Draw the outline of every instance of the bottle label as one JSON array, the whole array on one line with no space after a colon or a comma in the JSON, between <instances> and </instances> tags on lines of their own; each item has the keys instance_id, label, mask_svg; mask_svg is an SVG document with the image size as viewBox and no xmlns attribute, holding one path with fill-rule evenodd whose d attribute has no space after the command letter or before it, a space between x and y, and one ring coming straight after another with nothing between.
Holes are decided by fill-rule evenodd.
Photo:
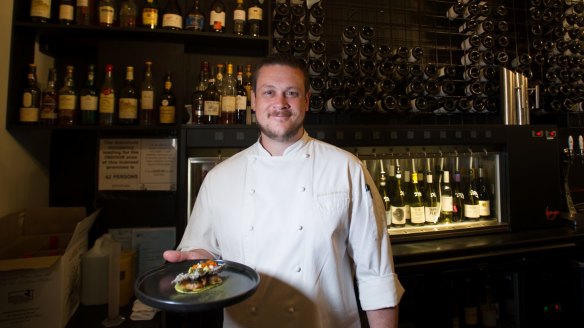
<instances>
[{"instance_id":1,"label":"bottle label","mask_svg":"<svg viewBox=\"0 0 584 328\"><path fill-rule=\"evenodd\" d=\"M223 96L221 99L221 110L222 112L231 113L235 112L236 108L236 97L234 96Z\"/></svg>"},{"instance_id":2,"label":"bottle label","mask_svg":"<svg viewBox=\"0 0 584 328\"><path fill-rule=\"evenodd\" d=\"M479 205L467 204L465 204L464 207L464 216L465 218L474 219L478 219L480 216L480 212Z\"/></svg>"},{"instance_id":3,"label":"bottle label","mask_svg":"<svg viewBox=\"0 0 584 328\"><path fill-rule=\"evenodd\" d=\"M405 225L406 217L405 210L405 206L391 206L391 220L392 224L397 225Z\"/></svg>"},{"instance_id":4,"label":"bottle label","mask_svg":"<svg viewBox=\"0 0 584 328\"><path fill-rule=\"evenodd\" d=\"M171 124L175 123L175 107L173 106L165 106L163 105L159 107L159 116L160 114L159 120L161 124Z\"/></svg>"},{"instance_id":5,"label":"bottle label","mask_svg":"<svg viewBox=\"0 0 584 328\"><path fill-rule=\"evenodd\" d=\"M179 29L183 29L182 22L182 18L180 15L167 13L163 15L163 19L162 24L163 27L171 27Z\"/></svg>"},{"instance_id":6,"label":"bottle label","mask_svg":"<svg viewBox=\"0 0 584 328\"><path fill-rule=\"evenodd\" d=\"M453 210L453 197L451 196L441 196L441 211L446 212L452 212Z\"/></svg>"},{"instance_id":7,"label":"bottle label","mask_svg":"<svg viewBox=\"0 0 584 328\"><path fill-rule=\"evenodd\" d=\"M390 210L386 210L385 212L386 216L386 225L389 226L392 224L392 215Z\"/></svg>"},{"instance_id":8,"label":"bottle label","mask_svg":"<svg viewBox=\"0 0 584 328\"><path fill-rule=\"evenodd\" d=\"M24 108L20 108L19 117L20 122L38 122L39 120L39 108L23 107Z\"/></svg>"},{"instance_id":9,"label":"bottle label","mask_svg":"<svg viewBox=\"0 0 584 328\"><path fill-rule=\"evenodd\" d=\"M246 110L247 106L247 96L239 95L236 98L236 110Z\"/></svg>"},{"instance_id":10,"label":"bottle label","mask_svg":"<svg viewBox=\"0 0 584 328\"><path fill-rule=\"evenodd\" d=\"M240 9L236 9L235 11L234 9L234 20L237 21L245 21L246 19L246 14L244 10Z\"/></svg>"},{"instance_id":11,"label":"bottle label","mask_svg":"<svg viewBox=\"0 0 584 328\"><path fill-rule=\"evenodd\" d=\"M50 18L51 2L51 0L32 0L31 5L30 16L35 17L37 17Z\"/></svg>"},{"instance_id":12,"label":"bottle label","mask_svg":"<svg viewBox=\"0 0 584 328\"><path fill-rule=\"evenodd\" d=\"M27 92L23 93L23 99L22 101L23 107L28 108L32 106L33 98L32 93L30 92Z\"/></svg>"},{"instance_id":13,"label":"bottle label","mask_svg":"<svg viewBox=\"0 0 584 328\"><path fill-rule=\"evenodd\" d=\"M440 212L440 207L438 206L426 206L425 209L425 221L433 224L437 223L439 218Z\"/></svg>"},{"instance_id":14,"label":"bottle label","mask_svg":"<svg viewBox=\"0 0 584 328\"><path fill-rule=\"evenodd\" d=\"M154 8L144 8L142 12L142 17L143 25L153 26L157 26L158 20L158 10Z\"/></svg>"},{"instance_id":15,"label":"bottle label","mask_svg":"<svg viewBox=\"0 0 584 328\"><path fill-rule=\"evenodd\" d=\"M136 119L137 117L138 105L138 100L135 98L120 98L119 101L119 118L122 119Z\"/></svg>"},{"instance_id":16,"label":"bottle label","mask_svg":"<svg viewBox=\"0 0 584 328\"><path fill-rule=\"evenodd\" d=\"M89 0L77 0L76 5L78 7L88 7L89 5Z\"/></svg>"},{"instance_id":17,"label":"bottle label","mask_svg":"<svg viewBox=\"0 0 584 328\"><path fill-rule=\"evenodd\" d=\"M410 204L410 210L411 220L412 224L421 224L425 223L425 207L421 206L411 206Z\"/></svg>"},{"instance_id":18,"label":"bottle label","mask_svg":"<svg viewBox=\"0 0 584 328\"><path fill-rule=\"evenodd\" d=\"M219 13L214 10L212 10L210 16L210 25L216 30L222 30L225 25L225 12L219 12Z\"/></svg>"},{"instance_id":19,"label":"bottle label","mask_svg":"<svg viewBox=\"0 0 584 328\"><path fill-rule=\"evenodd\" d=\"M114 113L115 103L115 97L114 93L111 92L107 94L102 93L99 98L99 112L101 113L108 114L112 114Z\"/></svg>"},{"instance_id":20,"label":"bottle label","mask_svg":"<svg viewBox=\"0 0 584 328\"><path fill-rule=\"evenodd\" d=\"M219 116L220 112L220 102L218 101L205 101L204 104L204 115L209 116Z\"/></svg>"},{"instance_id":21,"label":"bottle label","mask_svg":"<svg viewBox=\"0 0 584 328\"><path fill-rule=\"evenodd\" d=\"M71 5L65 5L61 4L59 7L59 19L72 21L74 17L74 7Z\"/></svg>"},{"instance_id":22,"label":"bottle label","mask_svg":"<svg viewBox=\"0 0 584 328\"><path fill-rule=\"evenodd\" d=\"M103 24L112 25L114 21L114 8L111 6L100 6L99 9L99 19L101 24Z\"/></svg>"},{"instance_id":23,"label":"bottle label","mask_svg":"<svg viewBox=\"0 0 584 328\"><path fill-rule=\"evenodd\" d=\"M263 12L262 8L255 6L257 7L250 7L248 10L248 19L251 20L256 20L261 21L263 18Z\"/></svg>"},{"instance_id":24,"label":"bottle label","mask_svg":"<svg viewBox=\"0 0 584 328\"><path fill-rule=\"evenodd\" d=\"M80 110L87 111L96 111L98 108L98 97L96 96L91 95L87 95L85 96L81 96L80 99Z\"/></svg>"},{"instance_id":25,"label":"bottle label","mask_svg":"<svg viewBox=\"0 0 584 328\"><path fill-rule=\"evenodd\" d=\"M141 96L141 109L144 110L153 110L154 108L154 92L149 90L145 90L147 91L142 91Z\"/></svg>"},{"instance_id":26,"label":"bottle label","mask_svg":"<svg viewBox=\"0 0 584 328\"><path fill-rule=\"evenodd\" d=\"M74 95L60 95L58 99L60 100L58 102L59 106L59 110L75 110L76 106L76 96Z\"/></svg>"},{"instance_id":27,"label":"bottle label","mask_svg":"<svg viewBox=\"0 0 584 328\"><path fill-rule=\"evenodd\" d=\"M185 21L186 28L192 30L199 31L203 31L204 27L204 16L200 15L188 15Z\"/></svg>"},{"instance_id":28,"label":"bottle label","mask_svg":"<svg viewBox=\"0 0 584 328\"><path fill-rule=\"evenodd\" d=\"M490 201L488 200L479 200L479 212L480 216L490 216Z\"/></svg>"},{"instance_id":29,"label":"bottle label","mask_svg":"<svg viewBox=\"0 0 584 328\"><path fill-rule=\"evenodd\" d=\"M56 100L53 96L46 94L47 95L43 96L42 102L41 115L40 113L41 119L43 119L52 120L57 118L57 114L56 110L57 104Z\"/></svg>"}]
</instances>

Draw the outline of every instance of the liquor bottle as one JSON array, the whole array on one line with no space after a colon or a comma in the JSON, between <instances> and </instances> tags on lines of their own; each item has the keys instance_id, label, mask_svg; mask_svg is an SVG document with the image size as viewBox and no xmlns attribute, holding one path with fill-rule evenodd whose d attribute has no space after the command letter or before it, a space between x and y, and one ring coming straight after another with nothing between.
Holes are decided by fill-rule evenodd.
<instances>
[{"instance_id":1,"label":"liquor bottle","mask_svg":"<svg viewBox=\"0 0 584 328\"><path fill-rule=\"evenodd\" d=\"M157 0L145 0L142 10L142 26L152 29L156 29L158 26L158 21L159 11L158 7Z\"/></svg>"},{"instance_id":2,"label":"liquor bottle","mask_svg":"<svg viewBox=\"0 0 584 328\"><path fill-rule=\"evenodd\" d=\"M75 10L74 1L72 0L61 0L59 6L59 22L62 24L66 25L70 25L74 23L74 16Z\"/></svg>"},{"instance_id":3,"label":"liquor bottle","mask_svg":"<svg viewBox=\"0 0 584 328\"><path fill-rule=\"evenodd\" d=\"M174 125L176 122L176 98L173 92L172 87L172 77L170 72L166 72L165 79L162 93L161 94L158 108L159 110L159 124L164 125Z\"/></svg>"},{"instance_id":4,"label":"liquor bottle","mask_svg":"<svg viewBox=\"0 0 584 328\"><path fill-rule=\"evenodd\" d=\"M137 8L135 0L124 0L120 2L119 13L119 17L120 27L136 27L137 12Z\"/></svg>"},{"instance_id":5,"label":"liquor bottle","mask_svg":"<svg viewBox=\"0 0 584 328\"><path fill-rule=\"evenodd\" d=\"M216 65L215 84L216 88L220 95L222 95L223 90L222 87L223 79L225 75L224 68L225 70L225 68L224 64L220 63Z\"/></svg>"},{"instance_id":6,"label":"liquor bottle","mask_svg":"<svg viewBox=\"0 0 584 328\"><path fill-rule=\"evenodd\" d=\"M440 207L438 195L435 188L432 171L428 170L425 177L426 178L426 182L424 190L425 200L425 216L426 224L437 224L440 216Z\"/></svg>"},{"instance_id":7,"label":"liquor bottle","mask_svg":"<svg viewBox=\"0 0 584 328\"><path fill-rule=\"evenodd\" d=\"M31 3L30 12L30 17L32 22L41 23L46 23L50 20L51 16L51 0L31 0L30 3Z\"/></svg>"},{"instance_id":8,"label":"liquor bottle","mask_svg":"<svg viewBox=\"0 0 584 328\"><path fill-rule=\"evenodd\" d=\"M251 4L248 8L248 35L256 37L262 35L263 17L263 11L262 6L259 0L252 0Z\"/></svg>"},{"instance_id":9,"label":"liquor bottle","mask_svg":"<svg viewBox=\"0 0 584 328\"><path fill-rule=\"evenodd\" d=\"M60 125L73 125L76 123L77 105L77 92L75 88L74 76L73 71L74 71L74 67L70 65L66 67L66 72L64 80L64 85L59 89L58 96L58 119Z\"/></svg>"},{"instance_id":10,"label":"liquor bottle","mask_svg":"<svg viewBox=\"0 0 584 328\"><path fill-rule=\"evenodd\" d=\"M391 227L392 222L391 207L391 203L388 190L387 182L386 173L383 168L383 163L380 159L381 171L379 177L379 183L378 187L380 195L384 203L385 210L386 216L386 225Z\"/></svg>"},{"instance_id":11,"label":"liquor bottle","mask_svg":"<svg viewBox=\"0 0 584 328\"><path fill-rule=\"evenodd\" d=\"M236 110L235 123L238 124L246 124L247 104L247 92L243 85L243 75L242 66L238 64L237 71L237 77L236 75L237 84Z\"/></svg>"},{"instance_id":12,"label":"liquor bottle","mask_svg":"<svg viewBox=\"0 0 584 328\"><path fill-rule=\"evenodd\" d=\"M22 105L19 112L19 123L27 125L35 125L39 123L39 118L41 103L41 91L38 85L37 75L36 70L36 64L29 64L29 67L27 77L27 86L24 90L22 100Z\"/></svg>"},{"instance_id":13,"label":"liquor bottle","mask_svg":"<svg viewBox=\"0 0 584 328\"><path fill-rule=\"evenodd\" d=\"M450 176L449 171L445 170L443 173L443 179L441 187L440 198L440 223L449 223L453 222L453 191L450 185Z\"/></svg>"},{"instance_id":14,"label":"liquor bottle","mask_svg":"<svg viewBox=\"0 0 584 328\"><path fill-rule=\"evenodd\" d=\"M479 174L477 184L478 199L480 219L491 219L490 207L491 209L490 198L490 193L484 172L485 172L484 168L480 167L478 168Z\"/></svg>"},{"instance_id":15,"label":"liquor bottle","mask_svg":"<svg viewBox=\"0 0 584 328\"><path fill-rule=\"evenodd\" d=\"M164 11L162 18L162 28L166 29L179 30L183 30L183 17L182 10L177 1L178 0L169 0Z\"/></svg>"},{"instance_id":16,"label":"liquor bottle","mask_svg":"<svg viewBox=\"0 0 584 328\"><path fill-rule=\"evenodd\" d=\"M465 196L462 188L461 181L461 175L457 169L454 174L453 197L453 213L452 222L463 222L463 210L465 202Z\"/></svg>"},{"instance_id":17,"label":"liquor bottle","mask_svg":"<svg viewBox=\"0 0 584 328\"><path fill-rule=\"evenodd\" d=\"M245 33L246 17L246 12L243 6L243 0L236 0L236 6L233 12L233 33L237 35L242 35Z\"/></svg>"},{"instance_id":18,"label":"liquor bottle","mask_svg":"<svg viewBox=\"0 0 584 328\"><path fill-rule=\"evenodd\" d=\"M94 17L94 10L95 6L94 4L94 0L77 0L76 5L75 14L76 24L88 26L93 25Z\"/></svg>"},{"instance_id":19,"label":"liquor bottle","mask_svg":"<svg viewBox=\"0 0 584 328\"><path fill-rule=\"evenodd\" d=\"M154 105L155 101L155 88L153 84L152 77L152 61L145 61L145 68L144 79L141 86L139 120L139 124L145 126L152 125L156 122L154 113L155 109Z\"/></svg>"},{"instance_id":20,"label":"liquor bottle","mask_svg":"<svg viewBox=\"0 0 584 328\"><path fill-rule=\"evenodd\" d=\"M200 0L194 0L193 4L190 10L187 14L185 18L185 29L195 31L204 31L205 27L205 17L204 13L200 9Z\"/></svg>"},{"instance_id":21,"label":"liquor bottle","mask_svg":"<svg viewBox=\"0 0 584 328\"><path fill-rule=\"evenodd\" d=\"M126 77L123 85L120 91L119 101L118 108L118 123L126 125L133 125L138 123L138 94L136 88L134 84L134 68L131 66L126 66Z\"/></svg>"},{"instance_id":22,"label":"liquor bottle","mask_svg":"<svg viewBox=\"0 0 584 328\"><path fill-rule=\"evenodd\" d=\"M99 26L106 27L113 27L116 22L116 5L115 0L99 0L98 9L98 18Z\"/></svg>"},{"instance_id":23,"label":"liquor bottle","mask_svg":"<svg viewBox=\"0 0 584 328\"><path fill-rule=\"evenodd\" d=\"M55 68L49 69L48 80L47 85L42 92L41 102L40 119L40 123L43 125L55 125L57 121L57 108L58 98L56 90L57 72Z\"/></svg>"},{"instance_id":24,"label":"liquor bottle","mask_svg":"<svg viewBox=\"0 0 584 328\"><path fill-rule=\"evenodd\" d=\"M234 124L235 122L236 109L237 93L237 81L233 73L233 64L229 63L227 65L227 73L223 79L221 97L221 101L220 120L222 124Z\"/></svg>"},{"instance_id":25,"label":"liquor bottle","mask_svg":"<svg viewBox=\"0 0 584 328\"><path fill-rule=\"evenodd\" d=\"M222 0L213 0L211 6L209 22L209 26L210 26L209 30L212 32L225 32L225 25L226 17L225 6Z\"/></svg>"},{"instance_id":26,"label":"liquor bottle","mask_svg":"<svg viewBox=\"0 0 584 328\"><path fill-rule=\"evenodd\" d=\"M476 185L475 169L471 167L469 170L469 176L468 178L469 184L467 192L465 196L464 213L464 219L468 221L476 221L480 218L480 213L479 198Z\"/></svg>"},{"instance_id":27,"label":"liquor bottle","mask_svg":"<svg viewBox=\"0 0 584 328\"><path fill-rule=\"evenodd\" d=\"M202 61L200 70L199 75L199 83L197 87L193 93L191 98L192 102L192 123L199 125L204 124L204 94L206 87L207 89L209 63L206 61Z\"/></svg>"},{"instance_id":28,"label":"liquor bottle","mask_svg":"<svg viewBox=\"0 0 584 328\"><path fill-rule=\"evenodd\" d=\"M221 107L220 98L220 94L215 84L215 78L214 74L216 68L212 67L210 77L209 77L207 89L205 90L204 97L204 120L206 124L218 124L220 120L220 105Z\"/></svg>"},{"instance_id":29,"label":"liquor bottle","mask_svg":"<svg viewBox=\"0 0 584 328\"><path fill-rule=\"evenodd\" d=\"M391 215L391 219L392 227L404 227L406 222L406 215L405 211L406 207L406 201L403 181L401 169L400 164L396 162L395 183L394 187L391 191L390 203Z\"/></svg>"},{"instance_id":30,"label":"liquor bottle","mask_svg":"<svg viewBox=\"0 0 584 328\"><path fill-rule=\"evenodd\" d=\"M107 64L105 67L105 77L100 90L99 99L99 112L98 116L99 120L99 125L104 126L110 126L114 125L116 104L116 98L114 85L113 78L113 65Z\"/></svg>"},{"instance_id":31,"label":"liquor bottle","mask_svg":"<svg viewBox=\"0 0 584 328\"><path fill-rule=\"evenodd\" d=\"M246 124L249 125L256 122L255 111L251 107L252 84L252 79L253 75L252 70L252 66L249 64L246 65L246 70L243 83L245 89L247 93L247 101L246 108L247 106L246 117Z\"/></svg>"},{"instance_id":32,"label":"liquor bottle","mask_svg":"<svg viewBox=\"0 0 584 328\"><path fill-rule=\"evenodd\" d=\"M91 63L88 68L85 86L81 89L80 94L80 123L83 125L93 125L97 124L98 102L98 94L95 85L95 66Z\"/></svg>"},{"instance_id":33,"label":"liquor bottle","mask_svg":"<svg viewBox=\"0 0 584 328\"><path fill-rule=\"evenodd\" d=\"M417 226L421 226L425 224L425 198L419 186L418 173L412 170L411 177L411 188L409 197L410 221L412 225Z\"/></svg>"}]
</instances>

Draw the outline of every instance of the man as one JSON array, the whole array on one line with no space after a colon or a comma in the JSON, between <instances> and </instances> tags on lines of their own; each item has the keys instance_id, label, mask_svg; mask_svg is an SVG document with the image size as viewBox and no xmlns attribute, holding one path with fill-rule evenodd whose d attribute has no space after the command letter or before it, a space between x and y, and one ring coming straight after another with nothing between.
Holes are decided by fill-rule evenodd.
<instances>
[{"instance_id":1,"label":"man","mask_svg":"<svg viewBox=\"0 0 584 328\"><path fill-rule=\"evenodd\" d=\"M271 56L258 65L253 82L252 103L260 130L260 137L257 143L218 165L208 173L201 187L189 222L178 250L165 252L164 258L170 262L202 258L221 258L249 265L261 274L261 282L256 293L241 303L225 309L224 327L361 327L353 283L357 282L360 302L371 327L397 327L399 301L404 291L395 274L382 201L369 174L358 159L348 152L309 137L302 126L310 96L307 73L293 57Z\"/></svg>"}]
</instances>

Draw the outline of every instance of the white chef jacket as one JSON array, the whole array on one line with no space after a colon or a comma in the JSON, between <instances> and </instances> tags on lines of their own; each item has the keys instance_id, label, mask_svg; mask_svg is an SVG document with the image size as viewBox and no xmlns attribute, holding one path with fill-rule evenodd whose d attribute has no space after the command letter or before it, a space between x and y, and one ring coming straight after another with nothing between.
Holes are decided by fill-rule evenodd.
<instances>
[{"instance_id":1,"label":"white chef jacket","mask_svg":"<svg viewBox=\"0 0 584 328\"><path fill-rule=\"evenodd\" d=\"M224 327L345 327L361 327L353 284L356 277L361 305L364 311L397 306L404 291L393 269L392 253L386 228L384 206L373 181L361 162L350 153L312 138L305 132L303 138L287 148L283 156L271 156L258 142L221 163L208 173L201 186L179 250L205 249L218 257L250 266L260 274L260 284L256 292L249 299L225 309Z\"/></svg>"}]
</instances>

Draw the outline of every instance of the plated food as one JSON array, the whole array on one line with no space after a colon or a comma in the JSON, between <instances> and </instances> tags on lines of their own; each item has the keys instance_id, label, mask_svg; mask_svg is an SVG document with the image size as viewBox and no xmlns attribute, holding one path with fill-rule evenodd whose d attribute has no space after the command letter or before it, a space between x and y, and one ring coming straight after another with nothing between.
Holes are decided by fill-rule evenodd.
<instances>
[{"instance_id":1,"label":"plated food","mask_svg":"<svg viewBox=\"0 0 584 328\"><path fill-rule=\"evenodd\" d=\"M171 283L174 284L175 290L181 293L198 293L220 285L223 283L223 278L218 275L224 269L226 265L223 261L207 260L201 260L189 267L188 272L184 273L179 273Z\"/></svg>"}]
</instances>

